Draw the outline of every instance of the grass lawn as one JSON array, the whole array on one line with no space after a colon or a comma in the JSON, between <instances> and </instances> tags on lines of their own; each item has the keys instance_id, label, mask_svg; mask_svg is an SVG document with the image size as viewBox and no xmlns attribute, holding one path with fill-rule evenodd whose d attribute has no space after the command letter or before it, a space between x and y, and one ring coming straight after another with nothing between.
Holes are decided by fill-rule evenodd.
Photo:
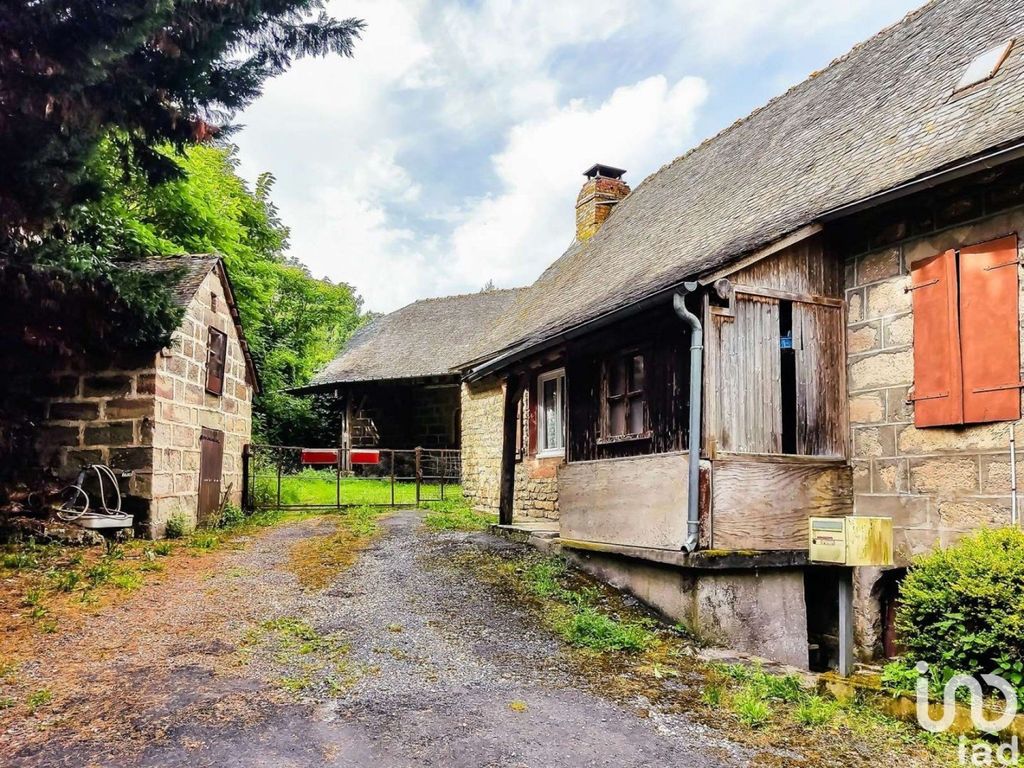
<instances>
[{"instance_id":1,"label":"grass lawn","mask_svg":"<svg viewBox=\"0 0 1024 768\"><path fill-rule=\"evenodd\" d=\"M340 498L342 505L387 505L416 506L416 484L411 482L395 482L393 498L391 484L388 478L341 477ZM280 502L282 506L305 505L334 506L338 501L337 477L332 471L307 469L299 473L282 476ZM260 473L255 479L257 504L261 507L277 506L277 477ZM421 501L440 500L442 487L437 483L423 483L421 487ZM462 489L456 484L446 483L444 488L445 498L460 499Z\"/></svg>"}]
</instances>

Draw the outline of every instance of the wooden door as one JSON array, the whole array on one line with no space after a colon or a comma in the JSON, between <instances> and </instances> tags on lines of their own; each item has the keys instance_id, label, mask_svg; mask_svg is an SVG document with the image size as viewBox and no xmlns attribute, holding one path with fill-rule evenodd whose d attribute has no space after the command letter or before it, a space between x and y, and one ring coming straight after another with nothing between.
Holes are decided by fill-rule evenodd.
<instances>
[{"instance_id":1,"label":"wooden door","mask_svg":"<svg viewBox=\"0 0 1024 768\"><path fill-rule=\"evenodd\" d=\"M223 431L203 428L200 441L201 454L200 459L199 497L197 514L199 525L215 521L219 512L223 461L223 450L224 436Z\"/></svg>"}]
</instances>

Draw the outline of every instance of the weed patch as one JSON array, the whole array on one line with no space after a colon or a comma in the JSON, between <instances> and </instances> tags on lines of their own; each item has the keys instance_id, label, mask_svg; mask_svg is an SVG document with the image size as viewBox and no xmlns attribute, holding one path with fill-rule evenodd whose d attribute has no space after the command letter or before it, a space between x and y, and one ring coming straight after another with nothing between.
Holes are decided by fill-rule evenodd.
<instances>
[{"instance_id":1,"label":"weed patch","mask_svg":"<svg viewBox=\"0 0 1024 768\"><path fill-rule=\"evenodd\" d=\"M434 530L471 531L486 530L490 524L497 522L497 516L477 512L460 493L455 497L437 502L428 502L424 504L428 512L424 519L425 526Z\"/></svg>"}]
</instances>

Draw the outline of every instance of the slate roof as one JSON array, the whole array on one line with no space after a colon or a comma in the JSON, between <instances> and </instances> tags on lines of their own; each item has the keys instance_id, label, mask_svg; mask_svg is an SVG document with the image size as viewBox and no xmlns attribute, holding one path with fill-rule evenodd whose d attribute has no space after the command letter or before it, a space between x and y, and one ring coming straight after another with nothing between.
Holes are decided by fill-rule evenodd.
<instances>
[{"instance_id":1,"label":"slate roof","mask_svg":"<svg viewBox=\"0 0 1024 768\"><path fill-rule=\"evenodd\" d=\"M521 350L679 283L720 268L809 224L828 212L885 191L1024 137L1024 0L935 0L858 46L822 70L644 180L614 211L591 241L572 245L517 301L487 340L492 359L505 350ZM972 58L1012 37L1018 40L993 79L954 96L953 91Z\"/></svg>"},{"instance_id":2,"label":"slate roof","mask_svg":"<svg viewBox=\"0 0 1024 768\"><path fill-rule=\"evenodd\" d=\"M180 255L146 259L122 263L124 268L134 271L153 273L169 273L181 267L185 272L171 288L176 305L184 307L190 302L209 273L220 261L219 256L208 254L197 254L195 255Z\"/></svg>"},{"instance_id":3,"label":"slate roof","mask_svg":"<svg viewBox=\"0 0 1024 768\"><path fill-rule=\"evenodd\" d=\"M480 344L514 300L520 289L511 289L420 300L375 320L355 333L338 356L306 386L294 391L308 391L334 384L375 380L394 380L453 375L452 368L460 362L481 352Z\"/></svg>"}]
</instances>

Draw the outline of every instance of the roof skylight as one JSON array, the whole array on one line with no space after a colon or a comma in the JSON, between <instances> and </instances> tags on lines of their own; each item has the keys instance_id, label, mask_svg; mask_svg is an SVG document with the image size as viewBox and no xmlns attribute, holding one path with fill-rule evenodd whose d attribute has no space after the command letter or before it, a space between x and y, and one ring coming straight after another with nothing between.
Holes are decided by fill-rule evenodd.
<instances>
[{"instance_id":1,"label":"roof skylight","mask_svg":"<svg viewBox=\"0 0 1024 768\"><path fill-rule=\"evenodd\" d=\"M960 91L982 82L994 76L1008 55L1015 40L1010 39L981 53L972 60L957 85L954 91Z\"/></svg>"}]
</instances>

